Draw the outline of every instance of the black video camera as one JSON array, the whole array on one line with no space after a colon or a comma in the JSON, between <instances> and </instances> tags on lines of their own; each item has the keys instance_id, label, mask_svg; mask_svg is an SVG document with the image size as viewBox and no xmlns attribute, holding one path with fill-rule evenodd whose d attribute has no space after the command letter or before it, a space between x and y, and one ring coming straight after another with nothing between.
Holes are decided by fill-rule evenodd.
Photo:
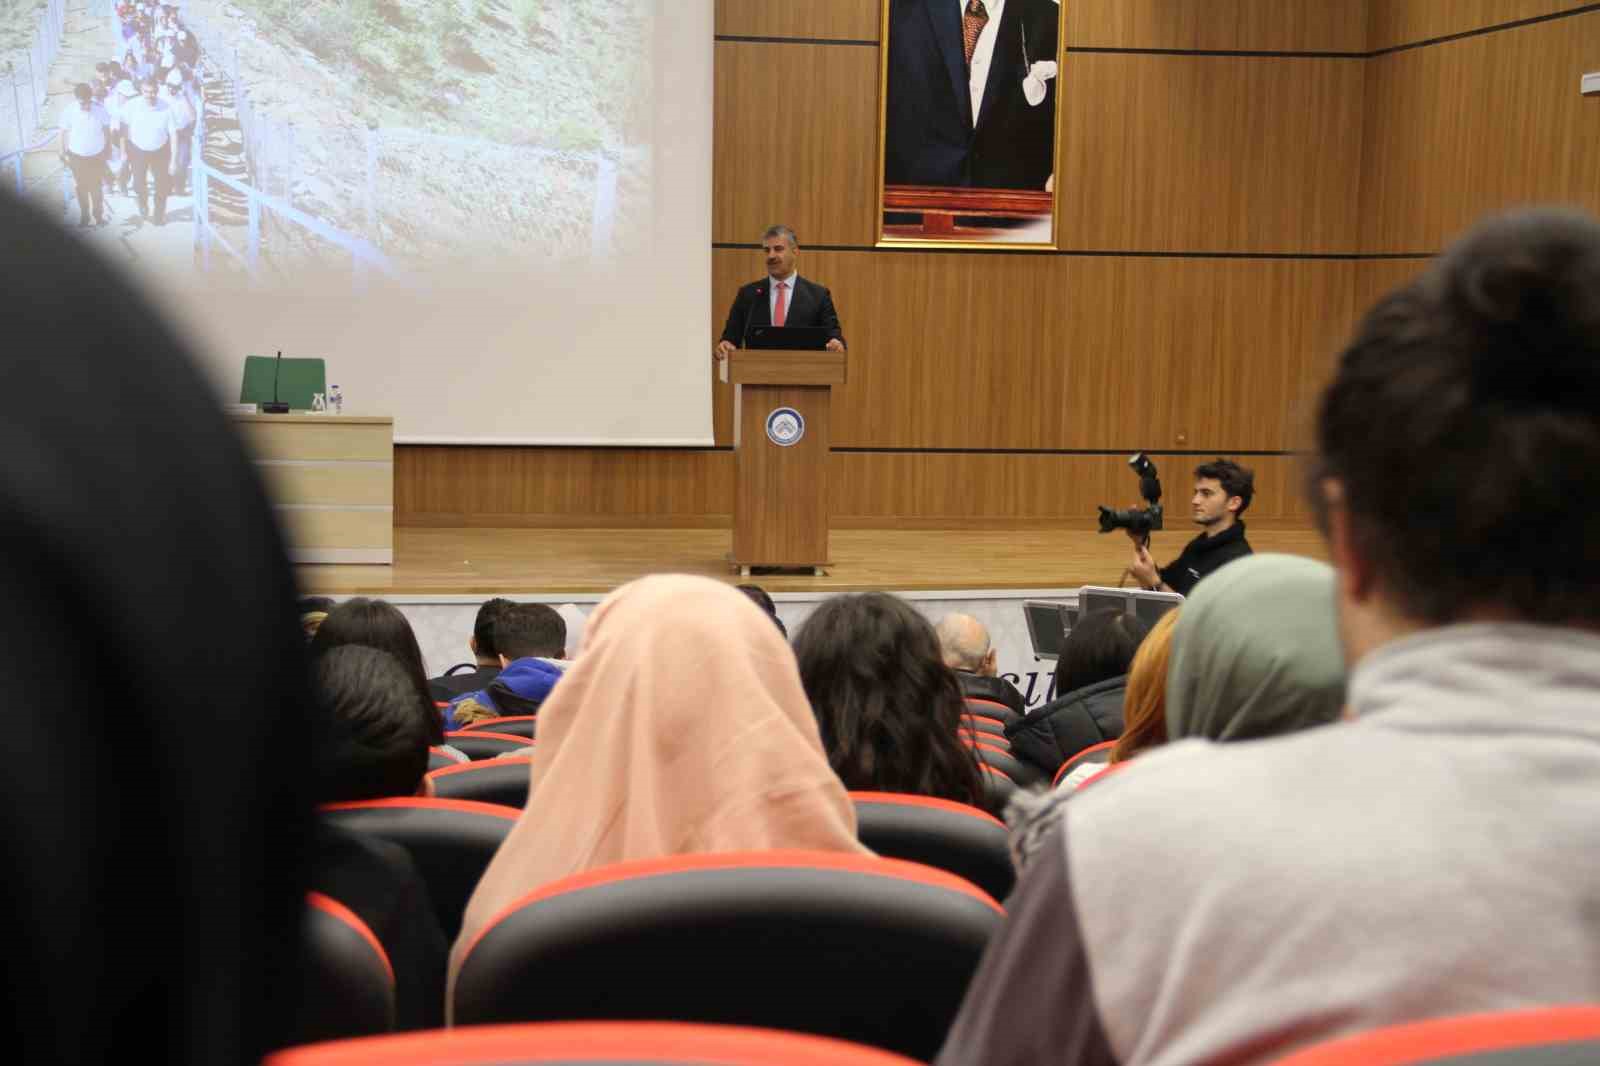
<instances>
[{"instance_id":1,"label":"black video camera","mask_svg":"<svg viewBox=\"0 0 1600 1066\"><path fill-rule=\"evenodd\" d=\"M1143 508L1115 509L1099 506L1099 532L1103 534L1118 529L1125 529L1148 540L1150 533L1163 528L1162 490L1156 465L1141 451L1129 459L1129 465L1140 478L1140 492L1147 505Z\"/></svg>"}]
</instances>

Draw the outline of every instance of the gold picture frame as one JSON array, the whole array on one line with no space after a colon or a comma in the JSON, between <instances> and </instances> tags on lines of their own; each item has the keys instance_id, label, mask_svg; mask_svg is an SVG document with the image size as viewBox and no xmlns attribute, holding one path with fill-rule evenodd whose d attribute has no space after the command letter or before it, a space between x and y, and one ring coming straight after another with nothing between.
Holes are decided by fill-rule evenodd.
<instances>
[{"instance_id":1,"label":"gold picture frame","mask_svg":"<svg viewBox=\"0 0 1600 1066\"><path fill-rule=\"evenodd\" d=\"M970 0L881 0L881 15L876 237L878 246L1010 250L1057 249L1061 143L1059 93L1065 57L1065 8L1063 0L991 0L968 22Z\"/></svg>"}]
</instances>

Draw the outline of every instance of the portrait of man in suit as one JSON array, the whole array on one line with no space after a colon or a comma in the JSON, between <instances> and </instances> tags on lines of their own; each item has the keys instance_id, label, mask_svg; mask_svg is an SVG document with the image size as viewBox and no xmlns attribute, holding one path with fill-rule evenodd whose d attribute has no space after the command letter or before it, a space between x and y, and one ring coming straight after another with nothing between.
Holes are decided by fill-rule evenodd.
<instances>
[{"instance_id":1,"label":"portrait of man in suit","mask_svg":"<svg viewBox=\"0 0 1600 1066\"><path fill-rule=\"evenodd\" d=\"M883 89L885 210L902 221L907 197L938 209L941 190L968 190L944 196L952 209L965 204L984 221L953 219L968 229L1000 229L1038 223L1040 210L1048 224L1055 149L1061 7L1056 0L886 0L887 62ZM983 197L978 190L1025 192L1032 196Z\"/></svg>"}]
</instances>

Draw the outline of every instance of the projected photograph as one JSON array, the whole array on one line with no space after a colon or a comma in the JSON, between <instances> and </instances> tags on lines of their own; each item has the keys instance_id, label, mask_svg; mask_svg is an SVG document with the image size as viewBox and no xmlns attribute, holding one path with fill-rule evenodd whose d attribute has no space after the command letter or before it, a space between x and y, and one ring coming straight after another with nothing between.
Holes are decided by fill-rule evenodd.
<instances>
[{"instance_id":1,"label":"projected photograph","mask_svg":"<svg viewBox=\"0 0 1600 1066\"><path fill-rule=\"evenodd\" d=\"M455 263L554 266L608 261L619 232L644 223L652 212L652 39L662 6L652 0L189 0L175 5L87 0L54 25L42 137L76 123L74 87L89 85L88 112L104 116L108 140L100 162L57 154L55 140L24 159L28 189L37 200L60 198L62 218L140 269L241 278L265 286L338 272L354 280L447 274Z\"/></svg>"},{"instance_id":2,"label":"projected photograph","mask_svg":"<svg viewBox=\"0 0 1600 1066\"><path fill-rule=\"evenodd\" d=\"M1063 10L1056 0L883 0L879 215L879 243L1054 247L1058 93L1062 60Z\"/></svg>"}]
</instances>

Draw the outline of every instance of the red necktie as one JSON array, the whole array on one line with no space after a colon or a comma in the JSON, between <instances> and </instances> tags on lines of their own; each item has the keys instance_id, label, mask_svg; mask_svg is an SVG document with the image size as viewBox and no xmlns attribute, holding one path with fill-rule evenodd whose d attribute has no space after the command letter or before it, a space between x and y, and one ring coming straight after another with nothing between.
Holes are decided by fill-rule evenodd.
<instances>
[{"instance_id":1,"label":"red necktie","mask_svg":"<svg viewBox=\"0 0 1600 1066\"><path fill-rule=\"evenodd\" d=\"M773 314L773 326L783 327L786 317L786 303L785 292L788 282L778 282L777 287L776 302Z\"/></svg>"},{"instance_id":2,"label":"red necktie","mask_svg":"<svg viewBox=\"0 0 1600 1066\"><path fill-rule=\"evenodd\" d=\"M981 0L969 0L962 22L964 50L966 65L970 68L978 40L989 18L986 8Z\"/></svg>"}]
</instances>

